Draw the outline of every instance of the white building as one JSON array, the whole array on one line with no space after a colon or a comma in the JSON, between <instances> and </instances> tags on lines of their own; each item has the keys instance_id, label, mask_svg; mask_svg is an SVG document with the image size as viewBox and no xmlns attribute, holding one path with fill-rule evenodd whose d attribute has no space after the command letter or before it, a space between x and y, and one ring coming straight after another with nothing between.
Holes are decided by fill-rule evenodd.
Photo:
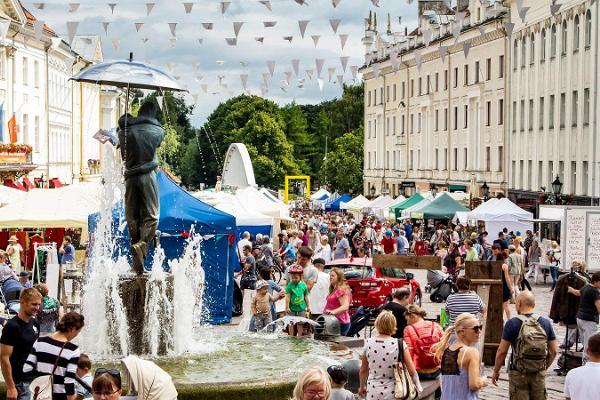
<instances>
[{"instance_id":1,"label":"white building","mask_svg":"<svg viewBox=\"0 0 600 400\"><path fill-rule=\"evenodd\" d=\"M389 24L386 36L377 32L375 19L371 18L364 36L366 65L362 70L365 87L365 134L364 191L369 194L375 186L375 193L389 191L393 196L401 193L410 194L416 190L429 190L432 185L452 191L469 191L476 188L479 197L479 186L486 181L492 194L505 191L507 180L506 174L504 129L506 110L504 89L506 36L503 28L507 10L497 0L483 6L479 0L460 0L458 10L465 12L461 23L443 1L420 1L419 3L419 28L409 35L392 33Z\"/></svg>"},{"instance_id":2,"label":"white building","mask_svg":"<svg viewBox=\"0 0 600 400\"><path fill-rule=\"evenodd\" d=\"M598 94L599 65L600 61L598 16L600 2L591 0L562 0L560 9L553 16L550 9L551 0L522 0L522 7L529 7L524 24L519 16L516 1L511 1L511 21L516 25L511 39L510 73L507 87L511 114L508 154L510 171L509 182L511 197L522 203L535 202L544 186L546 192L551 191L551 183L557 175L563 184L562 195L574 195L573 202L590 204L591 199L600 196L598 184L600 144L598 140L598 117L600 113Z\"/></svg>"}]
</instances>

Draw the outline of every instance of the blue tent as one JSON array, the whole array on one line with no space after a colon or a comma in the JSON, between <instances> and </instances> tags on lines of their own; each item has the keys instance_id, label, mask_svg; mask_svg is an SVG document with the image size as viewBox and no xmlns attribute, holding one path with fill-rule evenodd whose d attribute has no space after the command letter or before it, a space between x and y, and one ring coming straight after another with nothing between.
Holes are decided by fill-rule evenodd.
<instances>
[{"instance_id":1,"label":"blue tent","mask_svg":"<svg viewBox=\"0 0 600 400\"><path fill-rule=\"evenodd\" d=\"M343 194L343 195L339 197L332 202L326 205L325 210L328 211L340 211L340 203L344 202L348 202L353 198L348 194Z\"/></svg>"},{"instance_id":2,"label":"blue tent","mask_svg":"<svg viewBox=\"0 0 600 400\"><path fill-rule=\"evenodd\" d=\"M205 272L204 310L209 322L217 324L230 322L232 314L233 284L233 270L239 267L239 260L236 253L235 241L236 229L235 218L200 201L181 188L162 171L157 174L160 197L160 216L158 229L164 234L160 241L166 256L166 260L178 258L183 254L186 237L193 225L195 233L205 236L201 245L202 265ZM126 228L117 240L118 245L115 254L129 254L129 242ZM118 226L124 219L123 204L121 203L113 209L113 231L118 236ZM94 232L100 214L93 214L88 219L89 231ZM152 261L150 256L146 261L146 269L150 266ZM153 254L153 248L148 253Z\"/></svg>"}]
</instances>

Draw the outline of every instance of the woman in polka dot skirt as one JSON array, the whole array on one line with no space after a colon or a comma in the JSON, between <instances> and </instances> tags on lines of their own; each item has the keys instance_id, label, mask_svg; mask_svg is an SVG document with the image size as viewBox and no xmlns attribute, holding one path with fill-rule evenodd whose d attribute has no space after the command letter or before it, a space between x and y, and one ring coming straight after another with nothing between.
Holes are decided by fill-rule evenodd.
<instances>
[{"instance_id":1,"label":"woman in polka dot skirt","mask_svg":"<svg viewBox=\"0 0 600 400\"><path fill-rule=\"evenodd\" d=\"M419 392L421 392L422 388L414 365L410 356L408 348L405 343L401 342L392 336L396 331L396 319L390 311L382 311L377 318L375 322L375 327L378 333L377 336L366 339L360 372L360 386L359 393L367 396L367 400L394 400L395 379L394 370L398 364L398 351L402 345L404 362L403 368L407 368Z\"/></svg>"}]
</instances>

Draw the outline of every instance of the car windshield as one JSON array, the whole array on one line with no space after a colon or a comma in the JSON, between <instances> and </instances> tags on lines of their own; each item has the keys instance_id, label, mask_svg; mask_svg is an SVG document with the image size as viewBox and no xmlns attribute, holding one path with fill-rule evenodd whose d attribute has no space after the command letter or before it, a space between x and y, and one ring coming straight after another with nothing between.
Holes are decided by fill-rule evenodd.
<instances>
[{"instance_id":1,"label":"car windshield","mask_svg":"<svg viewBox=\"0 0 600 400\"><path fill-rule=\"evenodd\" d=\"M373 276L373 271L371 267L364 266L360 265L361 266L353 265L337 265L334 267L343 269L346 280L351 279L360 279L369 277ZM327 273L331 271L332 267L328 266L325 271Z\"/></svg>"}]
</instances>

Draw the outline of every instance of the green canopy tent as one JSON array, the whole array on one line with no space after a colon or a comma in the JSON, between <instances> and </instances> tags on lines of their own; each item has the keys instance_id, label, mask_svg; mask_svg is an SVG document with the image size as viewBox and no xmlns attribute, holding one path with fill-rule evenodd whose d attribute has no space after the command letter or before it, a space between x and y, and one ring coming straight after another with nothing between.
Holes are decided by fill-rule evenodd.
<instances>
[{"instance_id":1,"label":"green canopy tent","mask_svg":"<svg viewBox=\"0 0 600 400\"><path fill-rule=\"evenodd\" d=\"M392 207L390 207L390 213L394 213L396 220L402 217L401 216L402 211L418 203L424 199L424 198L421 194L417 193L404 201Z\"/></svg>"},{"instance_id":2,"label":"green canopy tent","mask_svg":"<svg viewBox=\"0 0 600 400\"><path fill-rule=\"evenodd\" d=\"M469 212L469 209L463 206L446 193L442 193L435 198L431 203L417 211L411 213L411 218L422 219L444 219L449 220L453 218L457 212Z\"/></svg>"}]
</instances>

